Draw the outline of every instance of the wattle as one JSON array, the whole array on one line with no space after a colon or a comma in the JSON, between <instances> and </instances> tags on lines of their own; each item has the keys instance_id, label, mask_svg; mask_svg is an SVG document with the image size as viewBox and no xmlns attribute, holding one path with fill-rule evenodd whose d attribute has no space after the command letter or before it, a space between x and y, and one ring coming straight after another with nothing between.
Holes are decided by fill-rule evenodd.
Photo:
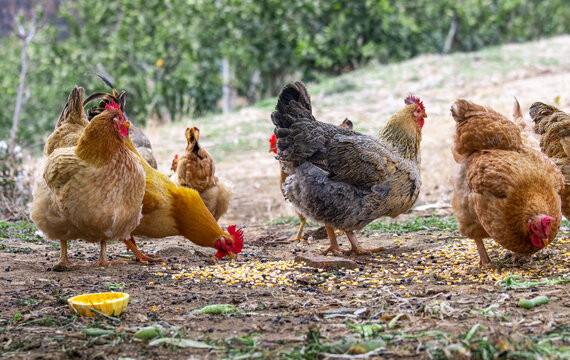
<instances>
[{"instance_id":1,"label":"wattle","mask_svg":"<svg viewBox=\"0 0 570 360\"><path fill-rule=\"evenodd\" d=\"M534 235L531 236L531 241L534 246L539 248L543 248L544 246L544 245L541 239L538 237Z\"/></svg>"}]
</instances>

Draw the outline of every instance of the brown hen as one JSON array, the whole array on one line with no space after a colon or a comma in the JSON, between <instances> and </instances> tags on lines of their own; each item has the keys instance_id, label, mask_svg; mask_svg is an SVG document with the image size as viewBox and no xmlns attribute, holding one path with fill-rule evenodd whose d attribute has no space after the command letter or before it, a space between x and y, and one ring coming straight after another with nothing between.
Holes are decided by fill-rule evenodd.
<instances>
[{"instance_id":1,"label":"brown hen","mask_svg":"<svg viewBox=\"0 0 570 360\"><path fill-rule=\"evenodd\" d=\"M559 190L562 184L562 176L554 164L541 154L524 143L519 126L492 109L475 104L466 100L457 100L450 109L456 124L454 155L460 166L455 184L452 204L457 216L460 234L473 239L477 246L481 265L489 265L490 261L482 240L491 237L502 246L517 254L532 254L546 246L554 239L559 228L561 219Z\"/></svg>"},{"instance_id":2,"label":"brown hen","mask_svg":"<svg viewBox=\"0 0 570 360\"><path fill-rule=\"evenodd\" d=\"M178 158L178 154L173 161L173 166L176 170L171 180L178 185L194 189L198 191L205 204L216 220L226 213L232 193L229 185L219 179L215 174L215 166L214 161L210 154L199 143L200 130L196 127L186 128L185 135L187 141L187 145L184 154Z\"/></svg>"}]
</instances>

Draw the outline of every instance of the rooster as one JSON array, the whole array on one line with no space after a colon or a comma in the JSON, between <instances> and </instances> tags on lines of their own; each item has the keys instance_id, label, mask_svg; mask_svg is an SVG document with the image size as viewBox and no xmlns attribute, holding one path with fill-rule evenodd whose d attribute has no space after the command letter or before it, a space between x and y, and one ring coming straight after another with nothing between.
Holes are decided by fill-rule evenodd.
<instances>
[{"instance_id":1,"label":"rooster","mask_svg":"<svg viewBox=\"0 0 570 360\"><path fill-rule=\"evenodd\" d=\"M457 161L460 165L455 184L452 204L457 216L460 233L475 240L480 259L480 265L488 266L491 262L481 239L491 237L503 247L517 254L532 254L548 245L555 238L561 222L560 199L559 192L562 185L562 176L554 164L524 141L519 126L492 109L462 99L456 101L451 108L451 113L456 123L456 131L454 153Z\"/></svg>"},{"instance_id":2,"label":"rooster","mask_svg":"<svg viewBox=\"0 0 570 360\"><path fill-rule=\"evenodd\" d=\"M186 129L185 134L187 141L186 151L179 159L177 153L173 160L173 165L176 169L175 174L170 178L176 185L188 187L197 190L205 204L217 221L227 211L232 194L230 186L216 176L214 160L204 147L200 146L199 142L200 130L196 127L191 127Z\"/></svg>"},{"instance_id":3,"label":"rooster","mask_svg":"<svg viewBox=\"0 0 570 360\"><path fill-rule=\"evenodd\" d=\"M554 106L548 105L540 102L536 102L530 106L530 115L534 123L534 129L535 133L541 136L540 143L540 149L545 154L556 164L561 171L565 179L561 194L562 208L562 212L565 217L570 219L570 115Z\"/></svg>"},{"instance_id":4,"label":"rooster","mask_svg":"<svg viewBox=\"0 0 570 360\"><path fill-rule=\"evenodd\" d=\"M96 265L105 266L120 262L109 262L106 255L106 241L127 238L139 223L145 187L145 174L140 159L127 148L129 123L116 102L109 102L103 111L92 119L82 130L80 125L84 118L82 102L84 93L83 89L76 87L71 94L53 133L63 134L64 127L74 128L56 142L54 136L49 138L46 153L50 152L44 169L43 176L37 183L31 209L31 217L35 224L48 238L60 240L61 254L58 265L62 267L69 267L73 265L69 260L67 254L67 241L80 238L87 241L100 243L100 255ZM56 147L54 143L73 143L73 137L79 135L76 146L68 147Z\"/></svg>"},{"instance_id":5,"label":"rooster","mask_svg":"<svg viewBox=\"0 0 570 360\"><path fill-rule=\"evenodd\" d=\"M146 186L144 196L142 200L142 218L139 225L131 232L131 237L125 243L140 262L161 261L141 252L136 245L134 236L139 235L154 238L181 235L197 245L217 249L216 256L219 260L226 256L232 257L241 252L243 245L243 230L238 228L234 225L228 227L226 231L222 230L202 200L199 193L195 190L175 185L167 176L154 169L140 155L132 142L128 141L127 146L134 154L140 158L146 177ZM112 90L112 94L100 94L101 104L90 115L95 116L105 103L116 101L118 93L109 81L102 78Z\"/></svg>"},{"instance_id":6,"label":"rooster","mask_svg":"<svg viewBox=\"0 0 570 360\"><path fill-rule=\"evenodd\" d=\"M296 211L296 213L300 221L300 223L297 234L295 238L288 240L291 241L303 241L304 239L302 236L303 230L306 223L306 218L300 213ZM269 140L270 145L269 152L273 152L273 153L277 154L277 138L274 133ZM280 179L280 188L283 196L285 196L283 188L283 183L289 175L281 168ZM353 130L353 125L352 121L347 118L338 126Z\"/></svg>"},{"instance_id":7,"label":"rooster","mask_svg":"<svg viewBox=\"0 0 570 360\"><path fill-rule=\"evenodd\" d=\"M353 232L362 228L370 222L382 216L394 217L410 209L418 197L421 183L419 169L419 148L422 129L426 115L424 105L418 98L410 96L405 99L405 107L392 116L378 137L369 136L341 127L316 121L313 116L310 98L303 83L298 82L286 86L280 93L275 112L271 113L277 140L277 157L286 173L290 174L283 183L284 195L302 215L324 224L331 244L324 253L341 254L333 228L344 231L352 245L348 253L363 254L381 251L383 247L367 250L361 248Z\"/></svg>"}]
</instances>

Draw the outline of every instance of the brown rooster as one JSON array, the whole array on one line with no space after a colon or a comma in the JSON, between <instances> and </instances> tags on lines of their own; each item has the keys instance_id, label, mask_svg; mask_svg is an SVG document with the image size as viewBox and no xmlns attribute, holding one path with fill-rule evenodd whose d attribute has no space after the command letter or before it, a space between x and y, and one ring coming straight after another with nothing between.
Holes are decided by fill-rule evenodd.
<instances>
[{"instance_id":1,"label":"brown rooster","mask_svg":"<svg viewBox=\"0 0 570 360\"><path fill-rule=\"evenodd\" d=\"M570 218L570 115L554 106L545 104L540 102L535 102L530 108L530 115L534 123L534 131L541 136L540 143L540 148L558 167L561 171L565 179L561 193L562 209L562 213L566 218Z\"/></svg>"},{"instance_id":2,"label":"brown rooster","mask_svg":"<svg viewBox=\"0 0 570 360\"><path fill-rule=\"evenodd\" d=\"M295 238L288 240L291 241L304 241L303 235L303 230L306 223L306 218L300 213L297 210L296 213L300 221L300 224ZM269 140L270 145L269 152L273 152L273 153L277 154L277 139L274 133ZM285 180L289 175L284 171L280 165L281 169L280 176L280 188L283 195L285 195L282 185ZM338 126L353 130L353 125L352 121L347 118ZM320 229L317 231L321 231Z\"/></svg>"},{"instance_id":3,"label":"brown rooster","mask_svg":"<svg viewBox=\"0 0 570 360\"><path fill-rule=\"evenodd\" d=\"M139 225L132 231L130 235L139 235L159 239L170 236L180 235L200 246L213 248L217 250L216 257L221 258L228 256L232 257L241 252L243 245L243 231L234 225L228 227L226 231L222 230L200 197L199 193L195 190L176 185L165 175L154 169L140 155L132 142L128 140L127 145L130 150L140 158L146 177L146 186L142 203L142 218ZM141 262L154 261L160 260L142 253L137 247L133 237L124 242ZM110 82L102 78L112 90L112 94L103 94L98 97L102 99L97 111L90 113L95 116L105 103L116 101L118 93Z\"/></svg>"},{"instance_id":4,"label":"brown rooster","mask_svg":"<svg viewBox=\"0 0 570 360\"><path fill-rule=\"evenodd\" d=\"M333 228L344 230L352 246L350 252L364 254L383 250L383 248L368 250L361 249L352 231L361 229L370 222L382 216L394 217L410 209L418 197L421 183L419 171L419 147L421 139L421 130L424 123L425 109L420 100L412 96L405 99L405 107L392 116L378 137L361 134L348 129L316 121L313 116L310 98L302 82L286 85L279 95L276 110L272 115L272 120L276 127L274 132L277 138L277 157L285 171L290 174L283 183L284 195L302 215L324 224L331 244L325 253L341 254Z\"/></svg>"},{"instance_id":5,"label":"brown rooster","mask_svg":"<svg viewBox=\"0 0 570 360\"><path fill-rule=\"evenodd\" d=\"M219 179L215 174L215 167L214 160L204 147L200 146L199 142L200 130L196 127L186 128L185 135L187 141L187 145L184 154L180 157L176 154L172 164L176 169L175 173L170 179L177 185L188 187L197 190L205 204L216 220L226 213L232 193L229 185Z\"/></svg>"},{"instance_id":6,"label":"brown rooster","mask_svg":"<svg viewBox=\"0 0 570 360\"><path fill-rule=\"evenodd\" d=\"M47 160L42 178L38 181L31 209L31 218L39 229L50 239L59 239L61 248L61 256L58 265L65 267L72 265L67 256L67 241L79 239L100 243L101 249L99 259L96 265L105 266L110 264L123 262L109 262L106 255L106 242L115 239L123 239L129 236L139 223L145 187L145 174L140 160L127 147L129 123L116 103L110 102L100 114L93 118L82 131L78 127L61 138L68 142L73 143L72 137L81 132L76 146L51 149L54 142L49 142L51 153ZM68 119L72 129L78 123L76 119L83 119L82 108L83 89L75 87L56 127L56 131L64 129Z\"/></svg>"},{"instance_id":7,"label":"brown rooster","mask_svg":"<svg viewBox=\"0 0 570 360\"><path fill-rule=\"evenodd\" d=\"M451 113L456 123L456 131L454 153L460 166L458 175L456 179L452 204L457 216L460 234L474 239L477 246L481 265L485 266L491 262L481 239L491 237L502 246L516 254L532 254L549 244L555 237L561 223L560 200L559 191L562 185L562 177L555 165L539 152L526 145L521 136L521 130L516 124L490 108L481 106L465 100L456 100L451 109Z\"/></svg>"}]
</instances>

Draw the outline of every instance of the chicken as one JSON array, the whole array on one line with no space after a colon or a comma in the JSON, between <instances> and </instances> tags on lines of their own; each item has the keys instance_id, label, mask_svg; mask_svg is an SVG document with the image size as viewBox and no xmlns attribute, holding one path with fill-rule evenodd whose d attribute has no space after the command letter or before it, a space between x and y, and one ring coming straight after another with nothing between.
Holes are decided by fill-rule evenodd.
<instances>
[{"instance_id":1,"label":"chicken","mask_svg":"<svg viewBox=\"0 0 570 360\"><path fill-rule=\"evenodd\" d=\"M74 88L68 97L68 101L65 105L52 133L46 142L44 149L44 153L47 157L56 149L62 147L67 147L76 146L79 139L89 123L83 108L83 99L86 91L81 87L74 86Z\"/></svg>"},{"instance_id":2,"label":"chicken","mask_svg":"<svg viewBox=\"0 0 570 360\"><path fill-rule=\"evenodd\" d=\"M146 186L144 196L142 200L142 218L139 225L131 232L131 238L125 242L127 246L141 262L156 261L160 260L142 253L136 245L133 237L139 235L158 239L170 236L183 236L192 242L200 246L213 248L217 250L216 257L220 259L226 256L232 257L241 252L243 245L243 230L238 228L234 225L229 226L226 232L222 230L204 203L196 190L176 185L165 175L154 169L140 155L132 142L128 140L127 145L131 151L140 158L146 177ZM117 93L112 84L106 80L107 85L112 89L112 94L105 94L102 98L102 102L116 101Z\"/></svg>"},{"instance_id":3,"label":"chicken","mask_svg":"<svg viewBox=\"0 0 570 360\"><path fill-rule=\"evenodd\" d=\"M425 111L423 103L412 95L405 99L405 107L392 116L378 137L369 136L341 127L316 121L312 114L310 98L303 83L298 82L286 86L280 93L275 111L272 115L277 140L277 157L286 173L290 174L282 184L285 196L303 216L324 224L330 241L330 247L323 253L341 254L333 228L344 231L352 245L348 253L364 254L383 250L383 248L365 250L361 248L353 232L362 228L370 222L382 216L394 217L411 208L418 196L421 183L419 171L419 147L421 139L421 130L424 123Z\"/></svg>"},{"instance_id":4,"label":"chicken","mask_svg":"<svg viewBox=\"0 0 570 360\"><path fill-rule=\"evenodd\" d=\"M304 227L306 223L306 218L300 213L296 211L296 213L300 221L300 223L296 237L289 241L303 241L304 239L302 235ZM269 152L273 152L273 153L277 154L277 139L274 133L269 140L270 145ZM281 167L280 180L280 188L283 195L284 195L284 191L282 186L284 181L289 176ZM347 118L338 126L353 130L353 125L352 121Z\"/></svg>"},{"instance_id":5,"label":"chicken","mask_svg":"<svg viewBox=\"0 0 570 360\"><path fill-rule=\"evenodd\" d=\"M481 265L488 266L491 262L481 239L491 237L502 246L516 254L532 254L545 247L555 238L561 222L560 200L559 191L562 185L562 177L560 171L542 154L525 144L518 126L493 109L481 106L465 100L456 100L451 109L451 113L456 123L454 153L460 166L455 183L452 204L457 216L459 231L462 235L473 239L476 243Z\"/></svg>"},{"instance_id":6,"label":"chicken","mask_svg":"<svg viewBox=\"0 0 570 360\"><path fill-rule=\"evenodd\" d=\"M129 131L129 136L134 145L139 153L154 169L158 169L156 160L153 155L152 146L149 139L148 139L141 129L131 124ZM107 102L104 100L108 94L102 92L91 94L85 101L84 104L85 105L94 100L102 98L103 99L98 106L89 109L88 114L88 120L92 119L97 114L101 112ZM115 94L115 100L123 111L126 107L126 101L125 90L120 93ZM103 75L95 74L100 78L109 86L112 87L112 85ZM125 112L125 116L127 116Z\"/></svg>"},{"instance_id":7,"label":"chicken","mask_svg":"<svg viewBox=\"0 0 570 360\"><path fill-rule=\"evenodd\" d=\"M227 211L232 194L230 187L227 183L219 179L215 174L215 166L212 158L205 148L201 147L199 143L200 130L196 127L186 128L185 135L187 142L187 146L183 155L179 159L177 154L174 158L173 164L176 168L175 174L170 178L174 183L180 186L188 187L198 191L206 206L217 221Z\"/></svg>"},{"instance_id":8,"label":"chicken","mask_svg":"<svg viewBox=\"0 0 570 360\"><path fill-rule=\"evenodd\" d=\"M535 102L530 108L530 115L534 123L534 129L535 133L541 135L540 143L540 147L543 153L547 155L558 167L561 171L564 177L564 185L561 191L562 212L565 217L570 219L570 115L553 106L539 102Z\"/></svg>"},{"instance_id":9,"label":"chicken","mask_svg":"<svg viewBox=\"0 0 570 360\"><path fill-rule=\"evenodd\" d=\"M176 153L172 161L171 166L171 170L175 173L176 173L179 159L178 153L177 155Z\"/></svg>"},{"instance_id":10,"label":"chicken","mask_svg":"<svg viewBox=\"0 0 570 360\"><path fill-rule=\"evenodd\" d=\"M146 136L141 129L135 126L131 126L129 129L129 135L135 147L139 153L154 169L158 170L157 162L153 155L152 147L150 141Z\"/></svg>"},{"instance_id":11,"label":"chicken","mask_svg":"<svg viewBox=\"0 0 570 360\"><path fill-rule=\"evenodd\" d=\"M35 224L48 238L60 241L61 255L58 265L64 267L73 266L67 256L67 241L79 239L100 243L100 255L96 265L105 266L110 264L123 262L109 262L106 255L106 242L115 239L124 239L136 228L141 218L142 203L145 190L145 174L140 159L127 148L129 123L116 103L110 102L100 114L92 119L81 132L78 119L83 119L82 111L83 89L77 87L72 91L68 102L56 126L56 130L63 134L66 126L74 130L59 138L58 143L73 142L73 137L81 133L76 146L52 148L55 142L48 141L50 154L47 159L42 178L37 183L31 209L31 217Z\"/></svg>"}]
</instances>

